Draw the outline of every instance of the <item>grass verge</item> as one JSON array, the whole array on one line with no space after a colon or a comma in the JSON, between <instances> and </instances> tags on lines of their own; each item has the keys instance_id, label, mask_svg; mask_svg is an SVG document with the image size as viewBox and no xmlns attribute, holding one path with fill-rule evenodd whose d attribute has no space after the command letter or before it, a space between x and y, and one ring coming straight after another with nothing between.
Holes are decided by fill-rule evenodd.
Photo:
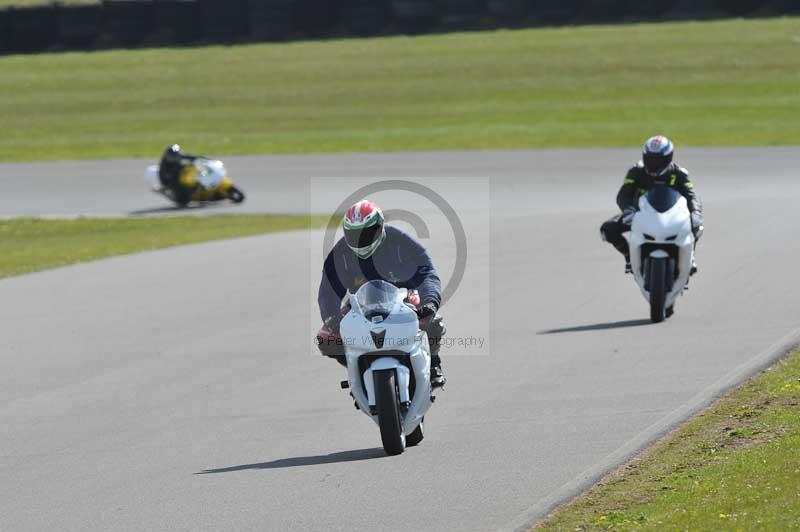
<instances>
[{"instance_id":1,"label":"grass verge","mask_svg":"<svg viewBox=\"0 0 800 532\"><path fill-rule=\"evenodd\" d=\"M321 227L328 218L303 216L255 215L251 216L219 216L199 217L193 216L104 219L88 218L70 220L16 219L0 221L0 278L33 272L39 270L118 255L205 241L291 230Z\"/></svg>"},{"instance_id":2,"label":"grass verge","mask_svg":"<svg viewBox=\"0 0 800 532\"><path fill-rule=\"evenodd\" d=\"M603 530L800 530L800 352L796 352L729 393L631 462L610 475L581 497L558 509L534 530L598 531Z\"/></svg>"},{"instance_id":3,"label":"grass verge","mask_svg":"<svg viewBox=\"0 0 800 532\"><path fill-rule=\"evenodd\" d=\"M0 114L3 118L0 161L156 156L167 143L180 142L190 151L215 154L516 148L570 146L613 146L637 144L656 131L669 135L680 145L763 145L800 144L800 18L571 27L291 43L0 56Z\"/></svg>"}]
</instances>

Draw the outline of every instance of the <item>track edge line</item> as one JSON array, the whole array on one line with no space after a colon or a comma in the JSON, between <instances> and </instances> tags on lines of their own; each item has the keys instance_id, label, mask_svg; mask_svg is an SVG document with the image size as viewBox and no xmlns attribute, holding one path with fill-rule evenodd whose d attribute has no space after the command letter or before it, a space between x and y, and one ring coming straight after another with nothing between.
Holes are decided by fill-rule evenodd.
<instances>
[{"instance_id":1,"label":"track edge line","mask_svg":"<svg viewBox=\"0 0 800 532\"><path fill-rule=\"evenodd\" d=\"M800 342L800 328L796 328L749 360L741 364L695 395L686 403L642 431L611 454L556 490L553 494L537 501L534 505L511 521L506 526L496 529L496 532L527 532L556 508L571 501L581 495L612 471L628 462L646 449L653 443L682 424L691 417L714 402L725 393L771 365L797 347Z\"/></svg>"}]
</instances>

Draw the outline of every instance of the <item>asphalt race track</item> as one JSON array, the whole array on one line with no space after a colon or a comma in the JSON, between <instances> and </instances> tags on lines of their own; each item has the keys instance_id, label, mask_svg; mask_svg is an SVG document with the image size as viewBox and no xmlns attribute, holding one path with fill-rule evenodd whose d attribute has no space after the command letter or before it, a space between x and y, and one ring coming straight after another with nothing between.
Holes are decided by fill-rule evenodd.
<instances>
[{"instance_id":1,"label":"asphalt race track","mask_svg":"<svg viewBox=\"0 0 800 532\"><path fill-rule=\"evenodd\" d=\"M345 196L369 180L408 178L428 184L452 204L464 224L469 252L464 280L444 309L451 338L484 337L485 346L442 350L449 383L426 420L426 440L399 457L384 457L377 429L339 388L342 369L316 354L310 339L317 323L314 294L321 261L322 231L288 233L188 246L78 265L0 281L0 531L267 530L373 531L512 530L531 521L755 369L800 337L800 282L798 148L680 150L681 162L691 170L706 204L707 229L699 250L700 272L666 324L649 325L647 307L617 253L599 240L598 225L614 212L614 194L637 150L612 150L248 157L226 159L232 175L249 196L245 205L194 210L199 213L332 211ZM168 204L144 190L140 175L146 161L129 161L0 165L0 216L156 213ZM421 199L416 203L404 193L384 192L384 208L419 212L429 229L428 244L446 279L452 270L456 248L446 221Z\"/></svg>"}]
</instances>

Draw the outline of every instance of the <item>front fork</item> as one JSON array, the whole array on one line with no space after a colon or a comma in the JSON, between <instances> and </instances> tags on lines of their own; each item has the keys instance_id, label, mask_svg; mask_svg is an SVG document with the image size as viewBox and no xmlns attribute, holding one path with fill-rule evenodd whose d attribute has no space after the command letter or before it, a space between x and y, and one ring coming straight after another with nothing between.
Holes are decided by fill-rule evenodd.
<instances>
[{"instance_id":1,"label":"front fork","mask_svg":"<svg viewBox=\"0 0 800 532\"><path fill-rule=\"evenodd\" d=\"M666 252L662 250L657 250L650 253L643 261L643 274L645 291L651 292L651 261L660 259L668 261L668 267L666 271L670 273L665 280L666 284L665 290L668 295L673 289L675 279L676 265L675 260Z\"/></svg>"},{"instance_id":2,"label":"front fork","mask_svg":"<svg viewBox=\"0 0 800 532\"><path fill-rule=\"evenodd\" d=\"M390 357L377 359L365 372L363 376L364 384L366 389L367 401L370 409L374 409L376 405L376 397L374 387L374 383L373 372L383 370L395 370L399 401L402 408L407 409L411 403L411 399L409 395L410 383L410 370L404 365L400 364L394 359Z\"/></svg>"}]
</instances>

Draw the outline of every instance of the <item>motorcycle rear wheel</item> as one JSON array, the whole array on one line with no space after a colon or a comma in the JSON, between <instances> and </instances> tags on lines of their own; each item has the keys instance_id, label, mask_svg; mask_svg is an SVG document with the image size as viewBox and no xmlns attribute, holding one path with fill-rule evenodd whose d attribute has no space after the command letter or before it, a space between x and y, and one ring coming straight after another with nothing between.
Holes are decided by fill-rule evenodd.
<instances>
[{"instance_id":1,"label":"motorcycle rear wheel","mask_svg":"<svg viewBox=\"0 0 800 532\"><path fill-rule=\"evenodd\" d=\"M378 420L382 443L385 451L388 455L399 455L405 450L406 438L402 428L398 395L396 386L395 370L380 370L374 372L373 376Z\"/></svg>"}]
</instances>

